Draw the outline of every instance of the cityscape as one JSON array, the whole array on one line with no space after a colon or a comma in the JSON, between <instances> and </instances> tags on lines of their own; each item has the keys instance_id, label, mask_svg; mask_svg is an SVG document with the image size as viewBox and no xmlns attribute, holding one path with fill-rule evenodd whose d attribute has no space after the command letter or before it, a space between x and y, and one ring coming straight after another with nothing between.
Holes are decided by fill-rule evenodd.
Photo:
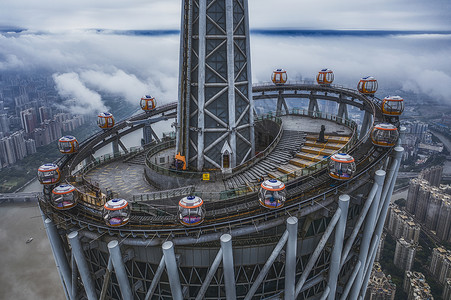
<instances>
[{"instance_id":1,"label":"cityscape","mask_svg":"<svg viewBox=\"0 0 451 300\"><path fill-rule=\"evenodd\" d=\"M16 285L8 291L0 289L0 298L53 299L208 299L451 299L451 95L443 87L451 76L449 61L440 66L440 70L427 73L445 80L432 92L429 78L396 81L385 65L379 68L370 64L367 71L376 73L376 79L346 69L342 73L332 57L327 59L334 71L317 66L297 61L291 65L288 58L265 61L271 47L295 48L300 43L315 43L327 47L336 40L338 44L368 41L391 40L398 54L408 39L411 48L423 49L423 38L451 50L451 33L444 30L405 33L399 30L379 33L348 33L302 30L254 30L247 17L260 8L241 0L234 0L233 14L218 1L212 1L207 8L192 0L183 2L181 30L88 32L96 38L134 40L128 47L155 42L171 50L161 56L167 65L145 77L137 65L84 68L31 67L31 72L6 67L11 61L5 50L0 51L0 121L0 207L2 219L27 217L17 232L34 232L23 236L7 232L8 223L1 223L1 239L14 239L14 244L33 259L31 270L46 262L44 279L59 288L46 289L37 279L30 279L28 292ZM10 248L2 247L0 251L12 257L5 265L12 278L24 276ZM387 143L377 139L378 124L396 130L396 139ZM3 40L22 39L21 29L0 31ZM384 103L403 102L399 115L385 110ZM190 19L193 13L206 18L205 24ZM5 271L0 278L0 283L12 284ZM332 163L347 152L349 162ZM424 56L438 56L436 47ZM205 44L204 54L194 43ZM159 57L145 63L158 65ZM149 55L145 52L137 54L141 59ZM71 187L70 192L57 190Z\"/></svg>"}]
</instances>

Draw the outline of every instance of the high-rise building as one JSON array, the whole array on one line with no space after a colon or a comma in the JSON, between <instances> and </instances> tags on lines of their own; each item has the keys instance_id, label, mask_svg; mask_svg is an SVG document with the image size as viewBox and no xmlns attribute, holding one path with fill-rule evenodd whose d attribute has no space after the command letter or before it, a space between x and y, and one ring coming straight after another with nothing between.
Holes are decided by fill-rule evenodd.
<instances>
[{"instance_id":1,"label":"high-rise building","mask_svg":"<svg viewBox=\"0 0 451 300\"><path fill-rule=\"evenodd\" d=\"M438 166L433 166L429 168L425 169L420 172L419 178L428 181L430 185L434 186L439 187L442 179L443 171L443 165L436 165Z\"/></svg>"},{"instance_id":2,"label":"high-rise building","mask_svg":"<svg viewBox=\"0 0 451 300\"><path fill-rule=\"evenodd\" d=\"M407 211L414 215L415 220L420 223L423 223L429 229L435 232L438 238L442 241L451 241L450 230L451 232L451 206L450 208L451 197L448 193L448 186L442 186L439 187L430 185L429 182L423 179L412 179L410 182L406 205Z\"/></svg>"},{"instance_id":3,"label":"high-rise building","mask_svg":"<svg viewBox=\"0 0 451 300\"><path fill-rule=\"evenodd\" d=\"M0 114L0 132L9 133L10 131L10 124L9 119L7 114Z\"/></svg>"},{"instance_id":4,"label":"high-rise building","mask_svg":"<svg viewBox=\"0 0 451 300\"><path fill-rule=\"evenodd\" d=\"M408 242L406 241L402 238L401 238L396 241L396 245L394 259L394 265L400 269L405 270L411 270L411 269L413 265L416 252L416 245Z\"/></svg>"},{"instance_id":5,"label":"high-rise building","mask_svg":"<svg viewBox=\"0 0 451 300\"><path fill-rule=\"evenodd\" d=\"M15 152L13 140L9 137L5 137L0 140L0 158L1 156L3 166L7 166L12 165L17 161L16 153Z\"/></svg>"},{"instance_id":6,"label":"high-rise building","mask_svg":"<svg viewBox=\"0 0 451 300\"><path fill-rule=\"evenodd\" d=\"M386 235L387 233L384 231L381 236L379 245L378 246L375 259L376 262L379 262L382 254L382 252L384 248L385 241Z\"/></svg>"},{"instance_id":7,"label":"high-rise building","mask_svg":"<svg viewBox=\"0 0 451 300\"><path fill-rule=\"evenodd\" d=\"M20 160L24 158L27 154L24 136L24 132L22 131L15 131L10 137L13 143L14 150L15 154L17 160Z\"/></svg>"},{"instance_id":8,"label":"high-rise building","mask_svg":"<svg viewBox=\"0 0 451 300\"><path fill-rule=\"evenodd\" d=\"M45 106L40 106L38 112L39 110L39 122L44 122L46 120L51 120L52 118L52 111L51 107Z\"/></svg>"},{"instance_id":9,"label":"high-rise building","mask_svg":"<svg viewBox=\"0 0 451 300\"><path fill-rule=\"evenodd\" d=\"M29 139L25 141L27 155L29 155L33 154L37 152L36 145L36 144L35 140L31 139Z\"/></svg>"},{"instance_id":10,"label":"high-rise building","mask_svg":"<svg viewBox=\"0 0 451 300\"><path fill-rule=\"evenodd\" d=\"M404 290L408 295L407 300L433 300L433 298L429 284L426 281L425 277L422 273L418 272L406 271L403 286Z\"/></svg>"},{"instance_id":11,"label":"high-rise building","mask_svg":"<svg viewBox=\"0 0 451 300\"><path fill-rule=\"evenodd\" d=\"M418 195L420 188L420 186L424 185L425 186L427 185L427 181L416 178L414 178L410 180L408 193L406 203L406 209L409 213L414 214L415 214L417 202L418 202Z\"/></svg>"},{"instance_id":12,"label":"high-rise building","mask_svg":"<svg viewBox=\"0 0 451 300\"><path fill-rule=\"evenodd\" d=\"M451 299L451 278L448 278L446 281L443 292L442 297L444 300L448 300Z\"/></svg>"},{"instance_id":13,"label":"high-rise building","mask_svg":"<svg viewBox=\"0 0 451 300\"><path fill-rule=\"evenodd\" d=\"M421 229L420 225L415 223L413 219L409 216L396 205L395 204L391 204L389 209L389 213L387 217L388 222L386 224L387 229L396 239L403 238L407 241L411 243L418 243Z\"/></svg>"},{"instance_id":14,"label":"high-rise building","mask_svg":"<svg viewBox=\"0 0 451 300\"><path fill-rule=\"evenodd\" d=\"M47 145L51 142L49 131L45 128L36 128L33 132L33 139L34 139L36 143L36 147Z\"/></svg>"},{"instance_id":15,"label":"high-rise building","mask_svg":"<svg viewBox=\"0 0 451 300\"><path fill-rule=\"evenodd\" d=\"M450 242L451 240L451 201L449 200L444 200L440 209L440 210L437 223L437 228L436 233L438 238L442 241L446 241Z\"/></svg>"},{"instance_id":16,"label":"high-rise building","mask_svg":"<svg viewBox=\"0 0 451 300\"><path fill-rule=\"evenodd\" d=\"M391 275L386 276L383 272L379 263L375 262L373 265L371 274L366 293L364 300L395 300L396 286L391 280Z\"/></svg>"},{"instance_id":17,"label":"high-rise building","mask_svg":"<svg viewBox=\"0 0 451 300\"><path fill-rule=\"evenodd\" d=\"M451 251L443 249L445 248L438 247L433 249L431 261L429 269L434 276L441 284L445 284L447 279L451 277Z\"/></svg>"},{"instance_id":18,"label":"high-rise building","mask_svg":"<svg viewBox=\"0 0 451 300\"><path fill-rule=\"evenodd\" d=\"M34 129L38 127L37 115L35 110L34 108L30 108L20 112L21 123L23 128L27 134L31 133Z\"/></svg>"}]
</instances>

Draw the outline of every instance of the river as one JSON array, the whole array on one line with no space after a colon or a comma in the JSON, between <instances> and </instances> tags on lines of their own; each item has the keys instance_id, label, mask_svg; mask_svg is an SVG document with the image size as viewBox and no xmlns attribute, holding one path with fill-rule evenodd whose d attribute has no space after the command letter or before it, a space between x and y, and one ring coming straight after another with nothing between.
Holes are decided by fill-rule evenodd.
<instances>
[{"instance_id":1,"label":"river","mask_svg":"<svg viewBox=\"0 0 451 300\"><path fill-rule=\"evenodd\" d=\"M36 202L30 202L28 203L22 203L2 204L0 208L0 248L0 263L1 267L0 278L0 299L38 299L55 300L64 299L64 294L50 246L45 230L39 209ZM30 237L34 239L28 245L26 242Z\"/></svg>"}]
</instances>

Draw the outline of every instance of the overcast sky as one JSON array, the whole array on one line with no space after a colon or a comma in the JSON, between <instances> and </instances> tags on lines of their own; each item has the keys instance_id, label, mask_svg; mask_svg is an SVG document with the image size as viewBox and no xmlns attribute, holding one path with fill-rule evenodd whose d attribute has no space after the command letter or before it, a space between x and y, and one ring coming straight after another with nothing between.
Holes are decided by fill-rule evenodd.
<instances>
[{"instance_id":1,"label":"overcast sky","mask_svg":"<svg viewBox=\"0 0 451 300\"><path fill-rule=\"evenodd\" d=\"M51 73L61 97L68 100L73 110L82 113L108 110L108 104L101 98L103 93L116 94L135 106L144 93L154 95L161 104L177 100L179 45L178 34L148 36L112 33L107 30L178 30L180 26L180 14L181 0L134 0L128 1L106 0L60 0L0 0L0 29L23 28L23 33L0 33L0 71L20 71L31 72L44 69ZM451 59L451 0L369 0L365 1L309 0L249 0L251 29L339 29L374 30L448 31L442 34L399 34L350 36L346 35L316 36L270 36L255 34L251 37L251 46L253 82L268 81L273 69L281 67L288 71L290 79L313 78L319 70L326 67L335 70L335 83L354 88L360 77L371 75L379 80L381 88L393 89L393 93L401 94L405 91L426 93L437 99L451 102ZM92 29L105 29L100 32Z\"/></svg>"},{"instance_id":2,"label":"overcast sky","mask_svg":"<svg viewBox=\"0 0 451 300\"><path fill-rule=\"evenodd\" d=\"M307 29L379 29L402 30L451 30L451 0L349 0L345 1L329 0L249 0L251 28L278 28L283 27ZM128 1L118 0L66 0L62 1L54 0L0 0L0 28L6 28L17 27L32 30L48 30L52 31L72 29L100 28L105 29L135 30L144 29L179 29L181 0L132 0Z\"/></svg>"}]
</instances>

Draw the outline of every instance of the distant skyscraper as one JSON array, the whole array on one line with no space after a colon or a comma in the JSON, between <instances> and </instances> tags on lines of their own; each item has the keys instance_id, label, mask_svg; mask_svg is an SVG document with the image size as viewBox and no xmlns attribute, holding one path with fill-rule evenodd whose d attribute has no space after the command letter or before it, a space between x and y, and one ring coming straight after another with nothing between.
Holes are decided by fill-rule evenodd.
<instances>
[{"instance_id":1,"label":"distant skyscraper","mask_svg":"<svg viewBox=\"0 0 451 300\"><path fill-rule=\"evenodd\" d=\"M41 123L45 121L46 120L51 120L52 118L52 111L50 107L46 106L42 106L40 107L39 108L39 120Z\"/></svg>"},{"instance_id":2,"label":"distant skyscraper","mask_svg":"<svg viewBox=\"0 0 451 300\"><path fill-rule=\"evenodd\" d=\"M451 278L448 278L446 281L444 288L443 295L442 293L442 298L445 300L451 299Z\"/></svg>"},{"instance_id":3,"label":"distant skyscraper","mask_svg":"<svg viewBox=\"0 0 451 300\"><path fill-rule=\"evenodd\" d=\"M444 200L440 209L439 215L437 223L437 228L436 233L438 238L442 241L451 241L451 200Z\"/></svg>"},{"instance_id":4,"label":"distant skyscraper","mask_svg":"<svg viewBox=\"0 0 451 300\"><path fill-rule=\"evenodd\" d=\"M382 252L384 248L385 240L386 236L386 232L384 231L381 236L380 242L377 249L375 260L377 262L379 262L382 254Z\"/></svg>"},{"instance_id":5,"label":"distant skyscraper","mask_svg":"<svg viewBox=\"0 0 451 300\"><path fill-rule=\"evenodd\" d=\"M10 131L10 124L9 119L7 114L0 114L0 132L9 133Z\"/></svg>"},{"instance_id":6,"label":"distant skyscraper","mask_svg":"<svg viewBox=\"0 0 451 300\"><path fill-rule=\"evenodd\" d=\"M33 108L29 108L20 112L21 121L22 127L25 131L27 134L31 133L34 129L38 127L37 116L36 112Z\"/></svg>"},{"instance_id":7,"label":"distant skyscraper","mask_svg":"<svg viewBox=\"0 0 451 300\"><path fill-rule=\"evenodd\" d=\"M15 153L14 148L13 140L9 137L5 137L0 140L0 156L2 160L3 166L8 166L14 164L17 160Z\"/></svg>"},{"instance_id":8,"label":"distant skyscraper","mask_svg":"<svg viewBox=\"0 0 451 300\"><path fill-rule=\"evenodd\" d=\"M15 131L10 137L13 143L14 150L15 154L17 160L20 160L24 158L27 154L24 136L24 132L22 131Z\"/></svg>"},{"instance_id":9,"label":"distant skyscraper","mask_svg":"<svg viewBox=\"0 0 451 300\"><path fill-rule=\"evenodd\" d=\"M443 166L434 166L423 170L422 170L419 176L420 179L423 179L428 181L430 185L439 187L442 179L443 171Z\"/></svg>"},{"instance_id":10,"label":"distant skyscraper","mask_svg":"<svg viewBox=\"0 0 451 300\"><path fill-rule=\"evenodd\" d=\"M36 148L36 144L35 140L31 139L29 139L25 141L27 155L29 155L33 154L37 152Z\"/></svg>"},{"instance_id":11,"label":"distant skyscraper","mask_svg":"<svg viewBox=\"0 0 451 300\"><path fill-rule=\"evenodd\" d=\"M388 231L398 239L402 237L407 241L411 243L418 243L421 229L420 225L414 222L414 220L410 217L403 211L399 209L397 205L391 204L390 207L388 217L388 221L386 224Z\"/></svg>"},{"instance_id":12,"label":"distant skyscraper","mask_svg":"<svg viewBox=\"0 0 451 300\"><path fill-rule=\"evenodd\" d=\"M445 284L448 278L451 278L451 251L446 250L443 248L439 247L433 249L431 261L429 268L430 271L434 276L441 284Z\"/></svg>"},{"instance_id":13,"label":"distant skyscraper","mask_svg":"<svg viewBox=\"0 0 451 300\"><path fill-rule=\"evenodd\" d=\"M429 185L429 182L423 179L412 179L410 182L406 206L407 211L414 215L414 217L417 222L425 224L428 229L435 231L438 238L442 241L451 241L451 195L447 194L448 188L445 186L438 187Z\"/></svg>"},{"instance_id":14,"label":"distant skyscraper","mask_svg":"<svg viewBox=\"0 0 451 300\"><path fill-rule=\"evenodd\" d=\"M33 132L33 138L36 142L36 147L44 146L45 145L49 144L51 142L49 132L47 129L43 128L36 128Z\"/></svg>"},{"instance_id":15,"label":"distant skyscraper","mask_svg":"<svg viewBox=\"0 0 451 300\"><path fill-rule=\"evenodd\" d=\"M411 270L414 260L416 252L416 246L413 244L406 241L402 238L401 238L397 240L396 245L395 251L394 262L395 266L403 270Z\"/></svg>"}]
</instances>

